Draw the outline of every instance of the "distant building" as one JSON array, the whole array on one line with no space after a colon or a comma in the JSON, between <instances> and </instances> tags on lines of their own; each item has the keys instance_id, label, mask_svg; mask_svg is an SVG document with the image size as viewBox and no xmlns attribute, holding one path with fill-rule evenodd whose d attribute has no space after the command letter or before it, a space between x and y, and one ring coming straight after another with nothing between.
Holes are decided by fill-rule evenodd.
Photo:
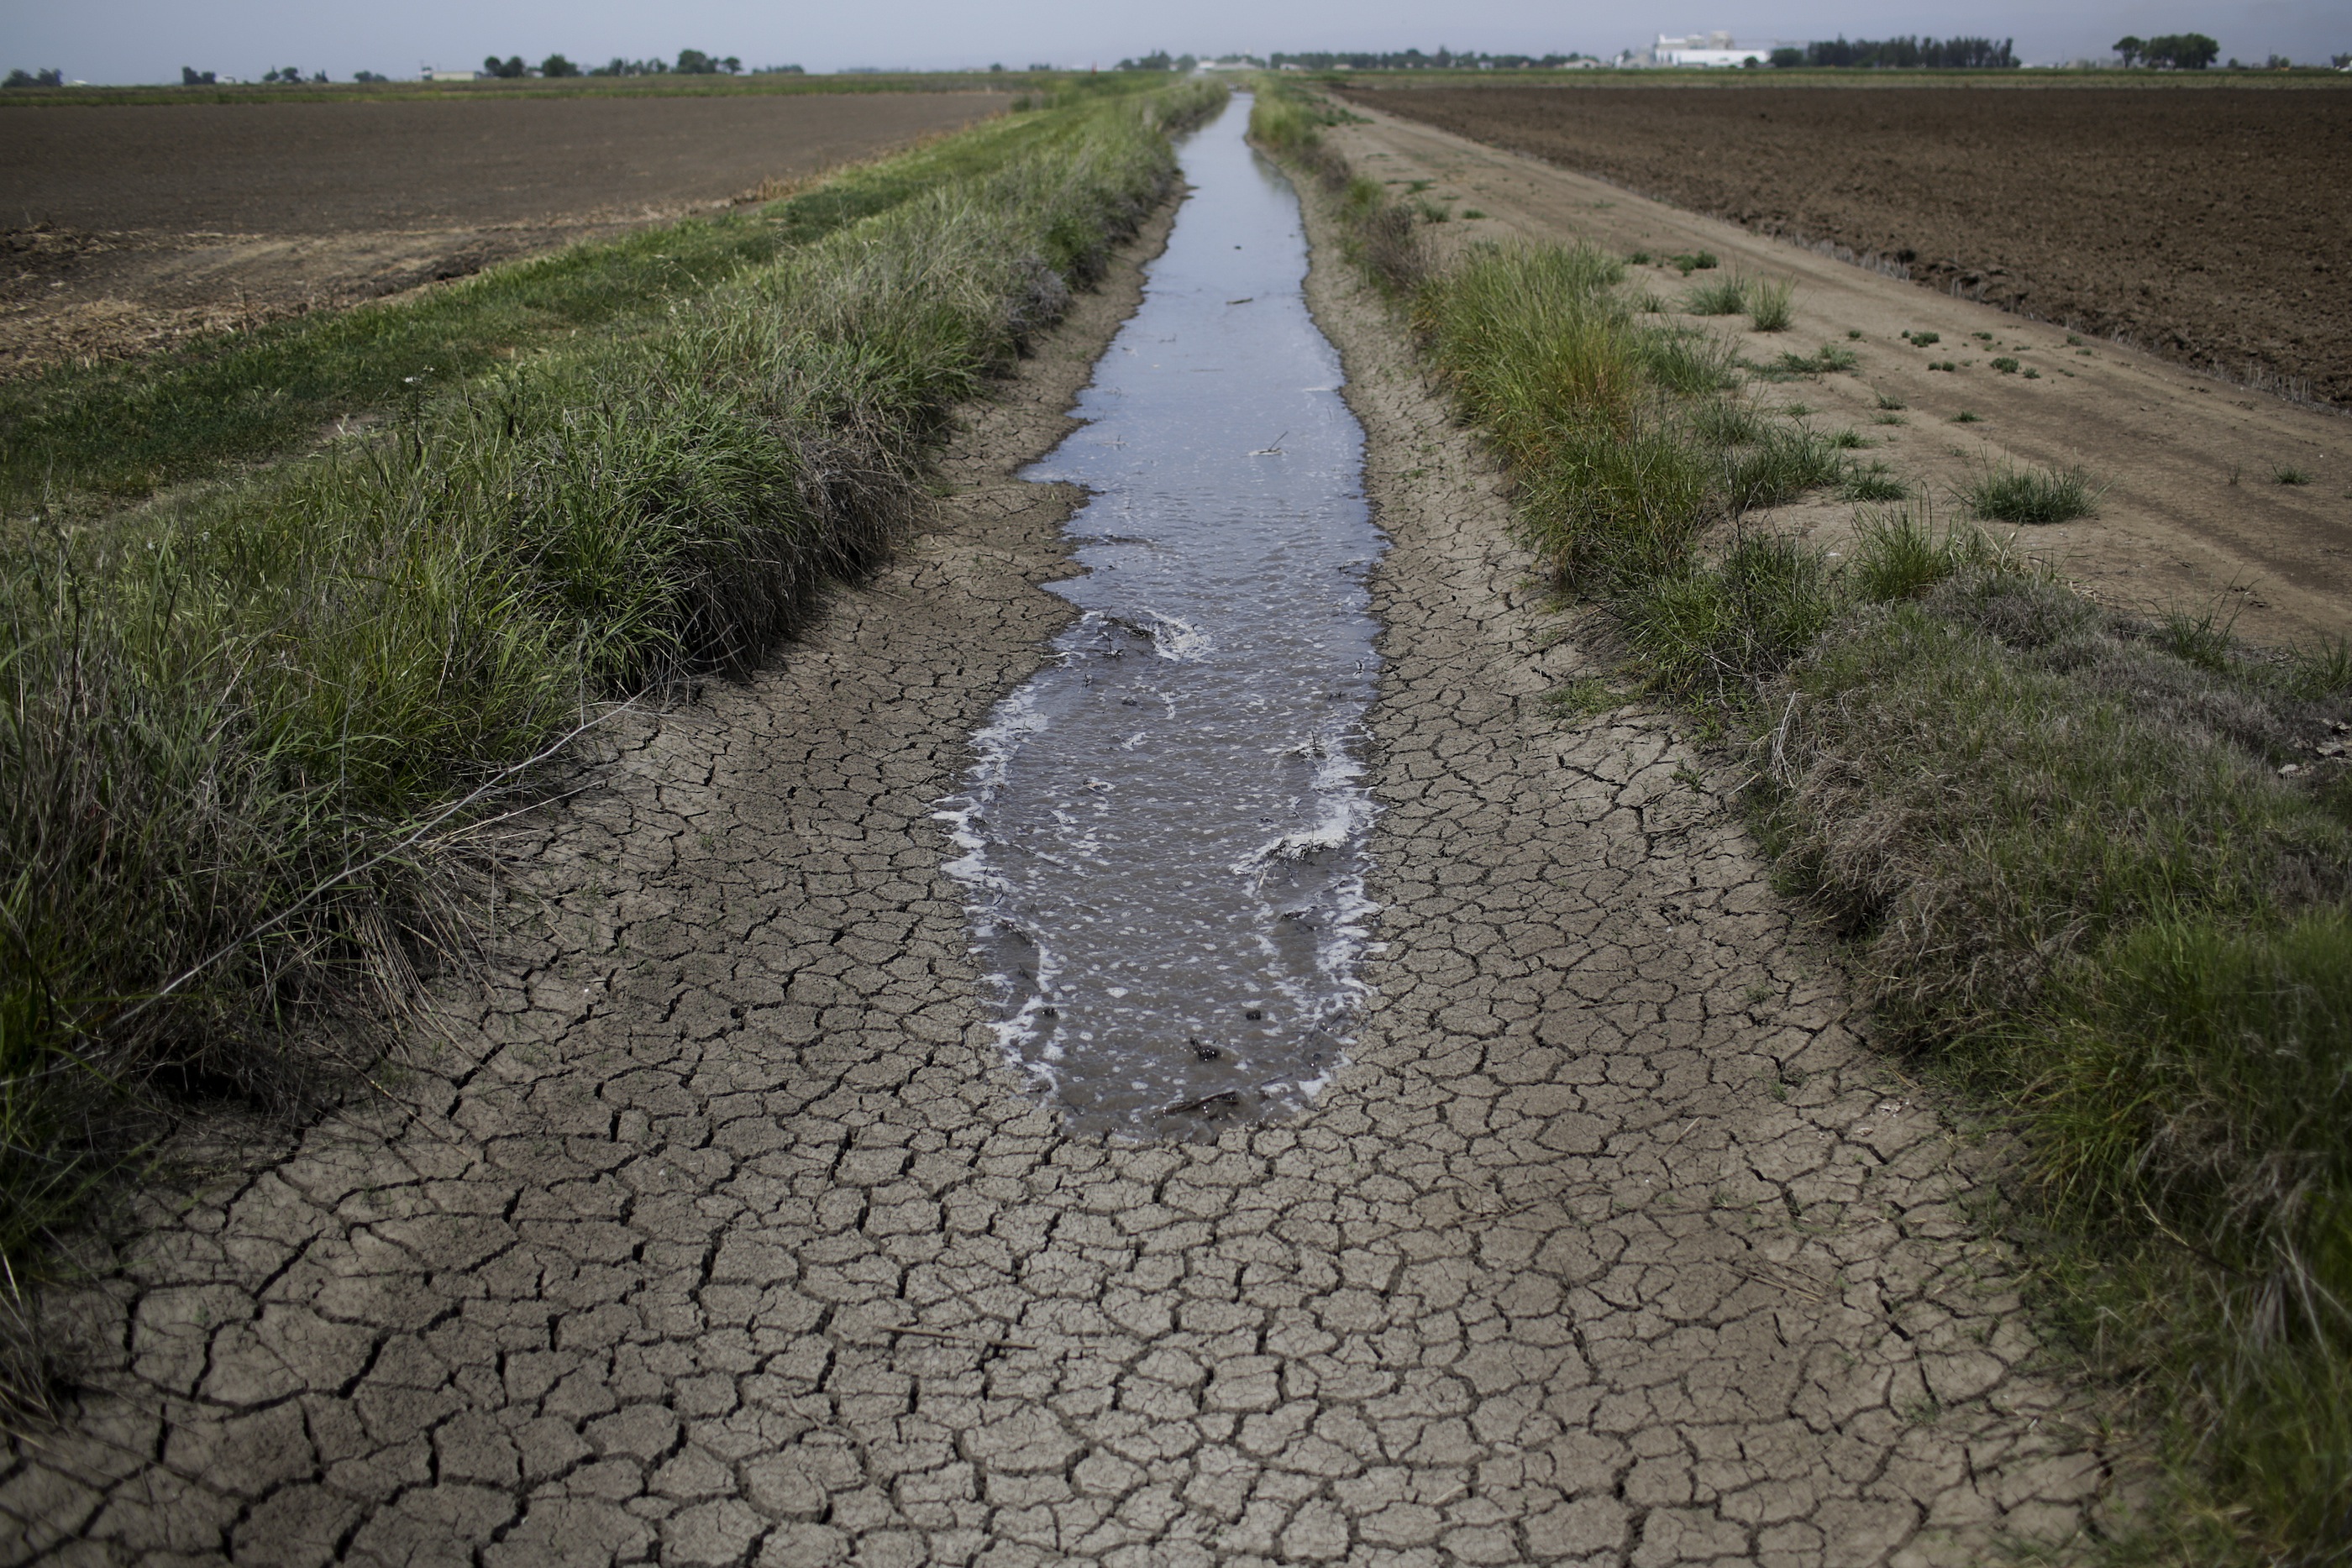
<instances>
[{"instance_id":1,"label":"distant building","mask_svg":"<svg viewBox=\"0 0 2352 1568\"><path fill-rule=\"evenodd\" d=\"M1620 56L1620 64L1664 68L1744 68L1752 61L1758 68L1769 63L1773 43L1740 47L1727 30L1680 37L1659 35L1650 50Z\"/></svg>"},{"instance_id":2,"label":"distant building","mask_svg":"<svg viewBox=\"0 0 2352 1568\"><path fill-rule=\"evenodd\" d=\"M470 81L478 79L480 73L473 69L451 69L426 66L421 72L421 79L428 82L449 81Z\"/></svg>"}]
</instances>

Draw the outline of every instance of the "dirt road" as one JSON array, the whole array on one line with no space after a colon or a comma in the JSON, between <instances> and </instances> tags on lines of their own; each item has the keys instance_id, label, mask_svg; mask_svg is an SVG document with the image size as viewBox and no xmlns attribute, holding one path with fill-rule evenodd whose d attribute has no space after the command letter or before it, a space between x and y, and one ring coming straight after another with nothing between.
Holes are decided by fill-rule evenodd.
<instances>
[{"instance_id":1,"label":"dirt road","mask_svg":"<svg viewBox=\"0 0 2352 1568\"><path fill-rule=\"evenodd\" d=\"M1590 239L1614 253L1650 252L1646 284L1667 308L1684 301L1692 284L1738 273L1794 279L1795 324L1783 333L1753 333L1743 317L1684 317L1689 326L1733 334L1745 359L1766 366L1827 348L1857 356L1852 372L1804 378L1763 388L1767 403L1806 408L1820 429L1853 428L1874 444L1862 460L1884 463L1948 518L1964 516L1953 491L1988 468L2011 461L2088 471L2104 491L2097 515L2078 523L2026 530L2020 542L2053 552L2084 591L2118 608L2218 610L2246 638L2280 644L2352 633L2352 420L2229 385L2156 357L1926 289L1423 124L1365 110L1371 122L1338 129L1337 142L1360 169L1450 206L1457 219L1433 230L1449 246L1482 239ZM1770 517L1834 546L1850 530L1853 507L1822 495ZM1686 278L1664 258L1705 250L1719 257L1721 268Z\"/></svg>"},{"instance_id":2,"label":"dirt road","mask_svg":"<svg viewBox=\"0 0 2352 1568\"><path fill-rule=\"evenodd\" d=\"M390 1095L308 1130L270 1162L148 1203L152 1233L68 1308L96 1357L65 1428L14 1450L0 1497L38 1555L79 1562L684 1563L1910 1563L1982 1562L1992 1530L2063 1535L2107 1480L2074 1406L2039 1375L2001 1249L1972 1230L1973 1163L1923 1098L1857 1044L1835 981L1769 890L1761 859L1664 724L1631 711L1570 727L1538 700L1579 659L1544 637L1492 473L1422 386L1395 332L1323 246L1310 298L1346 358L1391 552L1374 580L1388 672L1372 714L1382 954L1351 1063L1309 1113L1187 1145L1075 1138L1019 1095L986 1028L936 802L958 785L971 731L1069 611L1035 584L1065 569L1057 527L1073 497L1009 477L1067 428L1062 413L1137 288L1128 265L956 443L940 524L756 680L643 725L608 782L551 826L534 875L551 914L512 932L485 992L453 998L445 1053Z\"/></svg>"},{"instance_id":3,"label":"dirt road","mask_svg":"<svg viewBox=\"0 0 2352 1568\"><path fill-rule=\"evenodd\" d=\"M2337 406L2352 406L2352 293L2341 270L2352 235L2352 200L2337 172L2352 157L2352 92L2341 84L2211 88L2057 85L2046 73L1923 85L1862 79L1840 86L1786 86L1766 73L1696 86L1398 88L1353 99L1766 233L1829 241L1905 263L1915 280L2105 337L2119 333L2169 358L2299 382Z\"/></svg>"},{"instance_id":4,"label":"dirt road","mask_svg":"<svg viewBox=\"0 0 2352 1568\"><path fill-rule=\"evenodd\" d=\"M338 305L478 270L490 263L709 208L768 182L785 182L973 121L1011 102L1000 92L101 106L10 110L0 143L0 373L21 372L62 359L142 352L186 335Z\"/></svg>"}]
</instances>

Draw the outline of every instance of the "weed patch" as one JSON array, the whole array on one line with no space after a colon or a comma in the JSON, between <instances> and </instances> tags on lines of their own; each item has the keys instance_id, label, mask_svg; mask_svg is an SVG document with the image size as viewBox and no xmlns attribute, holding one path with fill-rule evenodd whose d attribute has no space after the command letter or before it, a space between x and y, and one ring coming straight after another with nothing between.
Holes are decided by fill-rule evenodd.
<instances>
[{"instance_id":1,"label":"weed patch","mask_svg":"<svg viewBox=\"0 0 2352 1568\"><path fill-rule=\"evenodd\" d=\"M2099 494L2087 475L2079 469L2060 471L2006 464L1986 472L1962 488L1960 497L1978 517L2019 524L2040 525L2063 523L2094 514Z\"/></svg>"},{"instance_id":2,"label":"weed patch","mask_svg":"<svg viewBox=\"0 0 2352 1568\"><path fill-rule=\"evenodd\" d=\"M1852 502L1874 503L1897 501L1906 498L1909 493L1908 486L1887 470L1885 465L1874 463L1865 469L1853 469L1847 474L1840 488L1840 498Z\"/></svg>"},{"instance_id":3,"label":"weed patch","mask_svg":"<svg viewBox=\"0 0 2352 1568\"><path fill-rule=\"evenodd\" d=\"M1747 307L1753 329L1761 332L1785 331L1792 325L1794 285L1785 279L1751 282L1747 290Z\"/></svg>"},{"instance_id":4,"label":"weed patch","mask_svg":"<svg viewBox=\"0 0 2352 1568\"><path fill-rule=\"evenodd\" d=\"M1810 356L1785 350L1769 363L1748 365L1749 369L1762 379L1783 382L1801 378L1811 379L1828 374L1851 372L1858 367L1859 358L1853 351L1824 344Z\"/></svg>"},{"instance_id":5,"label":"weed patch","mask_svg":"<svg viewBox=\"0 0 2352 1568\"><path fill-rule=\"evenodd\" d=\"M1704 316L1719 316L1741 314L1748 309L1748 285L1735 276L1696 285L1684 297L1683 308L1688 313Z\"/></svg>"}]
</instances>

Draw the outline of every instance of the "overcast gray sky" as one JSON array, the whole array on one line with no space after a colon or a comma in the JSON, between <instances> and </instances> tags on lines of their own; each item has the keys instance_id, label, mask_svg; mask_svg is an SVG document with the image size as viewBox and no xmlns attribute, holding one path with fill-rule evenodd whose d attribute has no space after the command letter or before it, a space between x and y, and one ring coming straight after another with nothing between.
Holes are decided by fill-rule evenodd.
<instances>
[{"instance_id":1,"label":"overcast gray sky","mask_svg":"<svg viewBox=\"0 0 2352 1568\"><path fill-rule=\"evenodd\" d=\"M420 65L476 66L488 52L537 59L554 50L590 64L614 57L671 56L688 46L754 64L797 63L818 72L861 66L930 68L1039 62L1081 66L1164 47L1172 52L1434 48L1611 54L1663 32L1731 29L1741 42L1905 34L2012 36L2029 61L2102 55L2119 35L2199 30L2218 37L2226 55L2258 60L2275 51L2309 62L2352 49L2352 0L2089 0L2076 5L1982 0L1933 5L1894 0L1666 0L1655 6L1573 0L1454 0L1446 5L1391 0L1195 0L1150 6L1108 0L835 0L781 4L750 0L393 0L373 5L299 0L0 0L0 67L48 68L95 82L175 81L183 65L251 79L273 66L295 66L343 79L360 68L412 77Z\"/></svg>"}]
</instances>

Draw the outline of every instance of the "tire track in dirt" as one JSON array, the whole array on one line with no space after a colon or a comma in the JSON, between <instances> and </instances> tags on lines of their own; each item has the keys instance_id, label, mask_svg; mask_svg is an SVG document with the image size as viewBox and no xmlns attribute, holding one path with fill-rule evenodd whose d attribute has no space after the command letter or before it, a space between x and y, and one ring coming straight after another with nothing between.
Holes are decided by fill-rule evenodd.
<instances>
[{"instance_id":1,"label":"tire track in dirt","mask_svg":"<svg viewBox=\"0 0 2352 1568\"><path fill-rule=\"evenodd\" d=\"M66 1427L12 1448L0 1504L22 1532L7 1561L578 1563L1918 1563L1980 1561L1988 1530L2071 1530L2106 1474L2056 1388L2022 1368L2032 1350L1998 1248L1965 1218L1979 1177L1932 1112L1856 1042L1834 982L1798 941L1751 846L1665 726L1633 715L1566 727L1537 700L1578 658L1541 641L1495 477L1421 385L1391 327L1332 266L1327 235L1309 298L1348 361L1392 550L1375 580L1391 666L1374 716L1384 951L1352 1065L1309 1113L1185 1146L1065 1138L995 1059L932 806L961 775L969 733L1069 612L1034 585L1060 570L1068 496L1008 477L1067 428L1062 413L1136 288L1129 264L955 444L940 524L756 680L641 726L602 788L551 821L532 875L548 914L512 931L440 1058L383 1101L327 1119L266 1168L147 1201L148 1234L58 1312L94 1348Z\"/></svg>"}]
</instances>

